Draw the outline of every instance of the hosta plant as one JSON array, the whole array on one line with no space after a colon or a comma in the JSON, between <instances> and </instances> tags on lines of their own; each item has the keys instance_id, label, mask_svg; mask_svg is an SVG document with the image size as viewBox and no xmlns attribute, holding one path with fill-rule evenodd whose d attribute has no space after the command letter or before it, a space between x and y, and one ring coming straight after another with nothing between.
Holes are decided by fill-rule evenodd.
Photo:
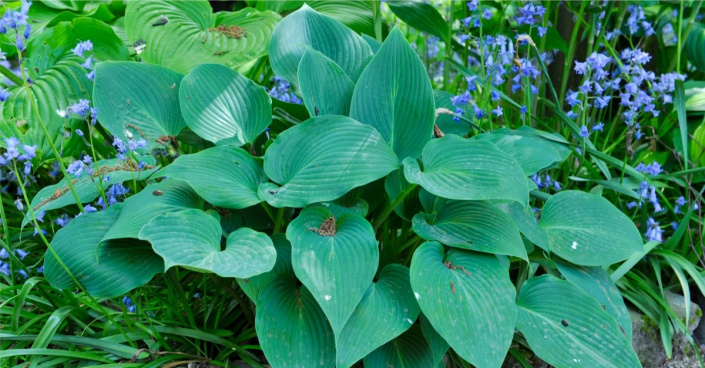
<instances>
[{"instance_id":1,"label":"hosta plant","mask_svg":"<svg viewBox=\"0 0 705 368\"><path fill-rule=\"evenodd\" d=\"M554 367L640 367L631 345L631 321L622 297L604 268L643 251L642 237L631 220L600 195L565 189L553 196L538 191L530 176L572 158L570 143L560 136L527 127L482 132L475 127L446 134L435 123L444 110L435 104L433 88L424 66L399 29L392 29L383 43L362 36L336 20L305 5L279 21L272 32L268 52L273 72L288 80L305 105L304 119L273 117L272 100L265 90L224 63L193 64L149 43L163 30L150 26L165 11L174 25L184 16L184 28L204 16L212 25L227 24L229 18L197 13L182 3L160 10L160 1L134 8L142 17L126 23L127 32L148 39L143 63L131 61L103 61L96 66L93 98L100 125L113 135L122 157L103 161L39 193L31 205L35 212L71 205L69 179L80 202L89 203L101 196L100 183L124 182L142 191L103 211L83 214L57 233L45 258L45 275L53 286L65 289L80 286L96 297L116 297L147 283L155 275L176 267L235 279L256 306L255 332L267 362L273 367L350 367L361 362L366 367L438 367L448 349L477 367L500 367L508 353L523 345ZM147 154L153 149L168 149L180 156L164 166ZM200 34L181 31L175 40L181 44L207 45ZM264 13L261 28L278 21L277 16ZM189 144L175 145L177 136L190 135ZM224 43L226 52L237 52L237 47Z\"/></svg>"}]
</instances>

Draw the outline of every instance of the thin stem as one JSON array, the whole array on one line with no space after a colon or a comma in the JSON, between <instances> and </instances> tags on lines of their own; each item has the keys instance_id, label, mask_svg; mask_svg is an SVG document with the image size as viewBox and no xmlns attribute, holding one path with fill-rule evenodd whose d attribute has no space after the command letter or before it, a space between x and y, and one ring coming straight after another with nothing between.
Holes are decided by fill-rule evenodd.
<instances>
[{"instance_id":1,"label":"thin stem","mask_svg":"<svg viewBox=\"0 0 705 368\"><path fill-rule=\"evenodd\" d=\"M282 207L278 209L274 225L274 229L273 232L278 234L281 230L283 226L283 220L284 212L286 207Z\"/></svg>"},{"instance_id":2,"label":"thin stem","mask_svg":"<svg viewBox=\"0 0 705 368\"><path fill-rule=\"evenodd\" d=\"M0 74L1 74L6 77L15 84L19 86L23 84L23 80L13 73L13 72L6 68L2 66L0 66Z\"/></svg>"},{"instance_id":3,"label":"thin stem","mask_svg":"<svg viewBox=\"0 0 705 368\"><path fill-rule=\"evenodd\" d=\"M377 230L387 218L394 210L418 185L416 184L411 184L404 188L403 190L381 213L374 223L373 227L376 233Z\"/></svg>"},{"instance_id":4,"label":"thin stem","mask_svg":"<svg viewBox=\"0 0 705 368\"><path fill-rule=\"evenodd\" d=\"M77 193L64 164L61 159L61 156L57 149L39 112L36 102L26 81L26 78L23 66L21 60L21 52L18 48L18 52L20 63L20 69L23 77L24 87L27 97L30 101L30 104L33 112L36 116L40 126L55 156L61 170L73 195L80 212L85 213L82 203ZM31 207L30 201L26 203Z\"/></svg>"},{"instance_id":5,"label":"thin stem","mask_svg":"<svg viewBox=\"0 0 705 368\"><path fill-rule=\"evenodd\" d=\"M561 86L560 101L557 107L561 110L562 101L564 101L567 86L568 78L569 74L572 69L571 66L573 62L573 58L575 53L576 42L580 27L580 23L579 21L575 24L569 45L569 51L565 58L563 74ZM583 1L580 9L578 15L578 20L581 19L586 6L590 2Z\"/></svg>"}]
</instances>

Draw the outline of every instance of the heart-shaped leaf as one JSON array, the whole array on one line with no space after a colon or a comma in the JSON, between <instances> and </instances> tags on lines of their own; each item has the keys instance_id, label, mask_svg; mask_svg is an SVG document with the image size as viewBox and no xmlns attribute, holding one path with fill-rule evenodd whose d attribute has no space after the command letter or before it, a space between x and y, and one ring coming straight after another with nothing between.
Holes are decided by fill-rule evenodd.
<instances>
[{"instance_id":1,"label":"heart-shaped leaf","mask_svg":"<svg viewBox=\"0 0 705 368\"><path fill-rule=\"evenodd\" d=\"M169 177L187 182L200 196L210 203L219 207L241 209L260 203L257 191L260 184L265 183L267 179L261 166L245 151L239 148L231 146L219 146L207 149L194 154L180 156L172 163L158 172L156 177Z\"/></svg>"},{"instance_id":2,"label":"heart-shaped leaf","mask_svg":"<svg viewBox=\"0 0 705 368\"><path fill-rule=\"evenodd\" d=\"M97 248L103 237L117 219L122 205L117 204L104 211L82 214L58 231L52 240L51 246L61 261L88 292L96 297L114 297L124 294L137 287L144 285L156 274L164 271L162 259L149 247L148 243L132 239L120 239L103 243L101 252L97 253ZM44 267L45 276L52 286L61 289L73 288L77 286L55 257L53 252L46 252Z\"/></svg>"},{"instance_id":3,"label":"heart-shaped leaf","mask_svg":"<svg viewBox=\"0 0 705 368\"><path fill-rule=\"evenodd\" d=\"M350 114L352 118L375 127L401 160L407 157L416 158L420 156L424 146L432 137L435 114L433 91L426 71L422 62L398 29L393 29L357 82L353 95Z\"/></svg>"},{"instance_id":4,"label":"heart-shaped leaf","mask_svg":"<svg viewBox=\"0 0 705 368\"><path fill-rule=\"evenodd\" d=\"M607 271L600 267L581 267L558 261L553 261L563 276L569 281L599 302L605 311L613 317L620 326L622 332L632 341L632 323L630 315L620 292Z\"/></svg>"},{"instance_id":5,"label":"heart-shaped leaf","mask_svg":"<svg viewBox=\"0 0 705 368\"><path fill-rule=\"evenodd\" d=\"M416 320L420 311L409 282L409 269L404 266L396 264L389 264L381 271L375 283L370 286L343 329L337 342L336 362L337 367L344 368L349 367L372 351L398 336L411 327Z\"/></svg>"},{"instance_id":6,"label":"heart-shaped leaf","mask_svg":"<svg viewBox=\"0 0 705 368\"><path fill-rule=\"evenodd\" d=\"M505 128L495 131L478 135L476 139L489 141L496 145L500 150L512 156L521 166L526 175L530 175L540 170L550 168L563 161L572 153L568 147L568 142L561 137L556 135L551 135L547 137L548 133L540 132L527 126L523 126L516 130L512 130Z\"/></svg>"},{"instance_id":7,"label":"heart-shaped leaf","mask_svg":"<svg viewBox=\"0 0 705 368\"><path fill-rule=\"evenodd\" d=\"M545 204L542 210L539 226L548 234L551 251L572 263L588 266L597 266L608 265L625 259L636 252L643 251L643 245L641 235L630 219L607 200L599 196L579 191L570 190L556 193Z\"/></svg>"},{"instance_id":8,"label":"heart-shaped leaf","mask_svg":"<svg viewBox=\"0 0 705 368\"><path fill-rule=\"evenodd\" d=\"M264 159L264 170L268 177L280 186L270 183L259 186L259 196L275 207L303 207L311 203L335 200L354 188L366 184L382 177L398 167L396 157L375 129L346 117L330 115L310 119L281 133L267 150Z\"/></svg>"},{"instance_id":9,"label":"heart-shaped leaf","mask_svg":"<svg viewBox=\"0 0 705 368\"><path fill-rule=\"evenodd\" d=\"M348 214L335 218L328 208L321 206L312 206L304 209L289 225L286 234L292 246L292 264L297 277L310 291L330 321L337 341L345 324L370 286L376 271L379 257L378 245L371 224L361 216L354 214Z\"/></svg>"},{"instance_id":10,"label":"heart-shaped leaf","mask_svg":"<svg viewBox=\"0 0 705 368\"><path fill-rule=\"evenodd\" d=\"M276 262L272 270L262 274L248 278L238 278L237 282L250 299L256 302L260 291L263 285L271 279L279 277L283 274L286 275L293 275L293 268L291 262L291 245L283 233L277 233L270 236L277 254Z\"/></svg>"},{"instance_id":11,"label":"heart-shaped leaf","mask_svg":"<svg viewBox=\"0 0 705 368\"><path fill-rule=\"evenodd\" d=\"M441 198L437 198L434 205L434 213L418 213L412 220L414 233L427 240L434 240L450 246L490 253L516 256L527 260L526 251L518 229L510 217L487 201L454 201Z\"/></svg>"},{"instance_id":12,"label":"heart-shaped leaf","mask_svg":"<svg viewBox=\"0 0 705 368\"><path fill-rule=\"evenodd\" d=\"M529 345L536 355L551 365L559 367L610 367L619 368L642 367L629 341L621 331L613 318L605 312L597 301L569 282L557 279L549 274L529 279L522 287L517 302L519 313L516 328L523 333Z\"/></svg>"},{"instance_id":13,"label":"heart-shaped leaf","mask_svg":"<svg viewBox=\"0 0 705 368\"><path fill-rule=\"evenodd\" d=\"M264 131L271 121L271 99L264 88L229 68L218 64L201 64L193 69L182 81L179 96L181 111L188 127L201 137L216 144L230 143L240 146L254 141L256 137Z\"/></svg>"},{"instance_id":14,"label":"heart-shaped leaf","mask_svg":"<svg viewBox=\"0 0 705 368\"><path fill-rule=\"evenodd\" d=\"M80 177L70 174L72 183L82 204L92 202L100 196L101 184L103 188L108 189L111 185L131 180L140 181L146 179L158 169L155 158L151 156L142 156L137 159L145 164L141 167L133 160L122 161L118 159L106 159L90 165L90 174L84 171ZM59 183L42 188L32 200L31 205L35 213L56 209L76 204L75 198L69 188L67 179L63 178ZM28 213L22 223L23 227L32 220ZM100 171L95 171L96 163Z\"/></svg>"},{"instance_id":15,"label":"heart-shaped leaf","mask_svg":"<svg viewBox=\"0 0 705 368\"><path fill-rule=\"evenodd\" d=\"M300 62L298 73L298 78L303 100L311 116L328 115L348 115L350 110L350 104L355 84L340 66L321 53L311 48L307 48Z\"/></svg>"},{"instance_id":16,"label":"heart-shaped leaf","mask_svg":"<svg viewBox=\"0 0 705 368\"><path fill-rule=\"evenodd\" d=\"M38 146L40 159L52 157L49 141L53 141L56 147L63 147L63 154L67 156L79 153L84 148L82 139L75 134L73 139L65 142L64 132L67 128L72 131L79 123L79 119L64 119L56 110L63 110L82 99L90 99L93 88L93 82L87 78L88 70L81 65L86 61L71 52L78 42L89 39L94 42L95 48L92 53L94 61L117 60L126 60L129 56L125 46L108 25L95 19L85 18L77 18L70 22L62 22L52 28L45 29L30 38L23 65L27 70L27 77L32 78L31 90L41 118L47 129L49 136L41 129L37 115L33 111L24 86L9 87L8 91L12 94L8 100L0 103L3 118L0 122L0 138L17 137L25 144Z\"/></svg>"},{"instance_id":17,"label":"heart-shaped leaf","mask_svg":"<svg viewBox=\"0 0 705 368\"><path fill-rule=\"evenodd\" d=\"M161 66L134 62L103 62L96 66L95 87L93 96L95 105L99 110L99 121L113 135L125 141L132 139L137 140L141 138L148 142L148 148L164 148L185 126L179 107L179 88L183 75Z\"/></svg>"},{"instance_id":18,"label":"heart-shaped leaf","mask_svg":"<svg viewBox=\"0 0 705 368\"><path fill-rule=\"evenodd\" d=\"M156 216L140 230L139 238L150 242L155 252L164 258L165 270L178 265L200 272L211 272L223 277L234 277L245 278L255 276L271 270L276 262L276 252L270 239L267 235L248 228L241 228L229 234L226 247L221 252L221 242L222 230L218 221L201 210L190 209L177 212L166 213Z\"/></svg>"},{"instance_id":19,"label":"heart-shaped leaf","mask_svg":"<svg viewBox=\"0 0 705 368\"><path fill-rule=\"evenodd\" d=\"M450 135L442 138L432 140L424 147L422 156L423 172L416 159L408 158L404 160L405 176L409 182L419 184L430 193L444 198L460 200L511 200L519 202L526 207L528 200L528 191L527 180L519 164L512 158L489 142L469 140L454 135Z\"/></svg>"},{"instance_id":20,"label":"heart-shaped leaf","mask_svg":"<svg viewBox=\"0 0 705 368\"><path fill-rule=\"evenodd\" d=\"M428 368L438 366L438 361L435 361L433 352L425 339L420 327L416 324L400 336L377 349L364 358L364 367L367 368Z\"/></svg>"},{"instance_id":21,"label":"heart-shaped leaf","mask_svg":"<svg viewBox=\"0 0 705 368\"><path fill-rule=\"evenodd\" d=\"M298 67L305 51L304 45L308 45L313 49L320 52L340 66L353 82L356 81L372 57L371 49L365 41L353 31L334 19L317 12L305 3L301 8L285 17L274 30L269 48L270 62L275 74L289 81L294 89L298 91Z\"/></svg>"},{"instance_id":22,"label":"heart-shaped leaf","mask_svg":"<svg viewBox=\"0 0 705 368\"><path fill-rule=\"evenodd\" d=\"M155 217L163 213L168 213L190 208L195 209L203 207L203 201L186 183L176 180L165 180L159 183L150 184L138 193L126 199L123 203L121 212L113 225L105 234L101 242L113 239L126 238L138 238L141 228Z\"/></svg>"},{"instance_id":23,"label":"heart-shaped leaf","mask_svg":"<svg viewBox=\"0 0 705 368\"><path fill-rule=\"evenodd\" d=\"M325 315L308 290L303 286L298 286L296 278L292 276L281 275L272 279L263 285L257 299L257 312L255 322L259 343L269 364L274 367L290 368L311 367L335 367L335 349L333 333Z\"/></svg>"},{"instance_id":24,"label":"heart-shaped leaf","mask_svg":"<svg viewBox=\"0 0 705 368\"><path fill-rule=\"evenodd\" d=\"M495 256L484 255L452 248L446 255L442 245L436 242L426 242L415 251L411 265L411 284L421 309L436 330L462 358L479 367L500 367L508 350L513 337L516 318L516 306L514 302L515 289L510 281L508 271Z\"/></svg>"},{"instance_id":25,"label":"heart-shaped leaf","mask_svg":"<svg viewBox=\"0 0 705 368\"><path fill-rule=\"evenodd\" d=\"M204 63L219 63L231 68L243 67L247 64L267 54L267 48L274 28L281 18L275 13L268 11L260 12L250 8L246 8L235 12L220 12L213 14L209 2L204 0L184 1L153 0L129 2L125 13L125 28L128 36L132 42L144 41L145 45L140 57L147 62L161 65L185 74L197 65Z\"/></svg>"}]
</instances>

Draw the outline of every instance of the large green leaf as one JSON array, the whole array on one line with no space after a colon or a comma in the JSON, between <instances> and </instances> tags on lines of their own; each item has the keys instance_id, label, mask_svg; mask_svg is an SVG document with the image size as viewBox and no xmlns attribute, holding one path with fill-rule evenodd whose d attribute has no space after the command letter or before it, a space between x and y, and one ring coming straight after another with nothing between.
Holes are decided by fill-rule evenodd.
<instances>
[{"instance_id":1,"label":"large green leaf","mask_svg":"<svg viewBox=\"0 0 705 368\"><path fill-rule=\"evenodd\" d=\"M139 238L150 242L155 252L164 259L165 270L175 266L180 266L200 272L211 272L223 277L234 277L245 278L255 276L271 270L276 262L276 253L271 240L267 235L248 228L241 228L229 234L227 238L225 249L221 251L221 243L222 231L220 224L216 219L200 210L194 209L190 209L177 212L164 213L155 217L143 227L139 234Z\"/></svg>"},{"instance_id":2,"label":"large green leaf","mask_svg":"<svg viewBox=\"0 0 705 368\"><path fill-rule=\"evenodd\" d=\"M190 208L202 208L203 201L186 183L176 180L165 180L159 183L150 184L138 193L126 199L123 203L121 212L113 225L102 238L101 242L113 239L126 238L139 238L139 234L142 227L155 217L164 213L168 213Z\"/></svg>"},{"instance_id":3,"label":"large green leaf","mask_svg":"<svg viewBox=\"0 0 705 368\"><path fill-rule=\"evenodd\" d=\"M267 48L274 28L281 18L276 13L268 11L260 12L250 8L246 8L235 12L220 12L213 14L211 6L206 0L186 1L153 0L128 2L125 17L125 28L128 36L133 43L143 39L146 48L139 56L147 62L162 65L185 74L198 64L207 63L223 64L230 68L243 68L249 63L267 54ZM158 25L166 20L166 24Z\"/></svg>"},{"instance_id":4,"label":"large green leaf","mask_svg":"<svg viewBox=\"0 0 705 368\"><path fill-rule=\"evenodd\" d=\"M421 61L404 37L399 29L394 29L390 34L360 77L353 93L350 116L363 123L375 127L394 150L400 160L409 157L416 158L420 156L424 146L432 137L435 114L433 91L426 71Z\"/></svg>"},{"instance_id":5,"label":"large green leaf","mask_svg":"<svg viewBox=\"0 0 705 368\"><path fill-rule=\"evenodd\" d=\"M283 233L277 233L270 236L277 254L276 262L272 270L262 274L248 278L238 278L237 281L244 292L256 303L259 293L262 287L267 281L281 276L282 274L287 275L293 275L293 268L291 262L291 245Z\"/></svg>"},{"instance_id":6,"label":"large green leaf","mask_svg":"<svg viewBox=\"0 0 705 368\"><path fill-rule=\"evenodd\" d=\"M408 25L417 29L435 36L448 43L451 35L448 22L446 22L436 8L432 5L421 1L397 0L391 0L386 2L392 12Z\"/></svg>"},{"instance_id":7,"label":"large green leaf","mask_svg":"<svg viewBox=\"0 0 705 368\"><path fill-rule=\"evenodd\" d=\"M462 358L479 367L500 367L508 350L513 337L517 311L514 302L515 289L510 281L508 271L495 256L485 255L457 249L452 249L446 253L442 245L433 241L422 244L414 253L411 265L411 284L421 309L436 330Z\"/></svg>"},{"instance_id":8,"label":"large green leaf","mask_svg":"<svg viewBox=\"0 0 705 368\"><path fill-rule=\"evenodd\" d=\"M422 157L423 171L416 160L409 157L404 160L405 176L409 182L419 184L429 192L441 197L460 200L511 200L516 201L526 206L528 202L528 191L527 180L519 164L511 157L489 142L469 140L453 135L432 140L424 148Z\"/></svg>"},{"instance_id":9,"label":"large green leaf","mask_svg":"<svg viewBox=\"0 0 705 368\"><path fill-rule=\"evenodd\" d=\"M414 233L427 240L434 240L447 245L455 247L489 253L511 255L527 259L526 250L517 227L509 216L487 201L454 201L441 198L436 198L433 213L418 213L412 220Z\"/></svg>"},{"instance_id":10,"label":"large green leaf","mask_svg":"<svg viewBox=\"0 0 705 368\"><path fill-rule=\"evenodd\" d=\"M569 156L571 152L566 143L559 143L562 138L557 136L548 139L543 136L548 133L539 132L532 128L524 126L516 130L510 130L506 128L491 132L478 135L475 139L487 140L493 143L502 151L509 154L520 164L526 175L530 175L540 170L550 168L563 161Z\"/></svg>"},{"instance_id":11,"label":"large green leaf","mask_svg":"<svg viewBox=\"0 0 705 368\"><path fill-rule=\"evenodd\" d=\"M364 358L364 368L432 368L438 366L438 362L434 358L434 354L428 343L425 339L420 327L414 324L410 329L395 339L377 349Z\"/></svg>"},{"instance_id":12,"label":"large green leaf","mask_svg":"<svg viewBox=\"0 0 705 368\"><path fill-rule=\"evenodd\" d=\"M78 178L70 173L70 179L82 204L92 202L101 195L101 186L106 190L112 185L130 180L141 181L149 177L158 169L155 158L151 156L140 156L139 161L145 163L141 169L134 160L122 161L118 159L109 159L101 160L89 166L92 171L90 175L85 172ZM56 209L77 204L68 184L68 180L64 178L59 183L43 187L32 199L31 205L35 213ZM32 220L28 213L22 223L23 227ZM95 170L97 165L100 170Z\"/></svg>"},{"instance_id":13,"label":"large green leaf","mask_svg":"<svg viewBox=\"0 0 705 368\"><path fill-rule=\"evenodd\" d=\"M164 271L162 259L153 252L148 243L132 239L120 239L103 243L101 252L97 253L96 249L104 236L116 220L120 212L121 205L117 204L104 211L84 214L74 219L67 225L58 231L52 240L51 247L73 275L89 293L97 297L116 297L145 284L156 274ZM62 289L77 287L50 250L46 253L43 273L52 286Z\"/></svg>"},{"instance_id":14,"label":"large green leaf","mask_svg":"<svg viewBox=\"0 0 705 368\"><path fill-rule=\"evenodd\" d=\"M0 103L3 118L0 122L0 138L17 137L25 144L39 146L39 154L42 159L53 156L49 143L50 139L64 155L73 155L83 149L83 141L76 135L70 140L64 143L64 131L74 129L79 122L78 118L65 119L57 113L82 99L91 99L93 84L87 77L88 70L82 66L84 59L73 54L71 50L81 41L89 39L93 41L95 48L92 53L94 61L115 60L124 60L128 58L127 49L109 26L98 20L87 18L77 18L70 22L62 22L52 28L44 29L30 39L23 64L27 69L27 75L32 81L31 88L41 119L46 126L49 136L40 128L39 119L33 111L25 90L23 86L8 87L8 91L12 94L8 100Z\"/></svg>"},{"instance_id":15,"label":"large green leaf","mask_svg":"<svg viewBox=\"0 0 705 368\"><path fill-rule=\"evenodd\" d=\"M269 48L270 60L273 71L279 76L289 81L294 89L298 91L298 68L306 48L302 46L307 45L324 55L340 66L345 73L355 82L372 57L372 51L366 42L357 34L336 20L317 12L307 5L303 5L300 9L285 17L274 30Z\"/></svg>"},{"instance_id":16,"label":"large green leaf","mask_svg":"<svg viewBox=\"0 0 705 368\"><path fill-rule=\"evenodd\" d=\"M335 349L333 332L323 312L306 287L297 285L297 280L293 276L281 275L262 285L257 301L257 312L255 322L259 343L269 364L273 367L291 368L312 367L335 367Z\"/></svg>"},{"instance_id":17,"label":"large green leaf","mask_svg":"<svg viewBox=\"0 0 705 368\"><path fill-rule=\"evenodd\" d=\"M194 154L180 156L172 163L158 172L155 177L168 177L185 181L202 197L210 203L219 207L241 209L260 203L257 191L259 185L268 181L260 164L245 151L239 148L231 146L219 146L207 149Z\"/></svg>"},{"instance_id":18,"label":"large green leaf","mask_svg":"<svg viewBox=\"0 0 705 368\"><path fill-rule=\"evenodd\" d=\"M255 138L264 131L271 121L271 99L265 89L238 73L222 65L216 64L203 64L196 67L182 80L179 95L179 100L182 114L187 125L197 134L201 137L216 144L233 143L239 146L254 142Z\"/></svg>"},{"instance_id":19,"label":"large green leaf","mask_svg":"<svg viewBox=\"0 0 705 368\"><path fill-rule=\"evenodd\" d=\"M569 282L560 280L550 275L530 278L523 286L517 301L518 311L517 329L523 333L529 345L536 355L551 365L559 367L610 367L619 368L642 367L629 341L621 331L613 318L605 312L597 301Z\"/></svg>"},{"instance_id":20,"label":"large green leaf","mask_svg":"<svg viewBox=\"0 0 705 368\"><path fill-rule=\"evenodd\" d=\"M286 234L292 246L292 264L297 277L310 291L328 318L333 329L336 341L338 341L343 327L370 286L377 269L379 254L378 245L371 224L361 216L354 214L348 214L335 218L328 208L321 206L313 206L303 210L296 219L291 222L287 229Z\"/></svg>"},{"instance_id":21,"label":"large green leaf","mask_svg":"<svg viewBox=\"0 0 705 368\"><path fill-rule=\"evenodd\" d=\"M404 266L396 264L389 264L379 274L376 282L370 286L343 329L337 342L336 365L340 368L347 368L379 347L403 333L413 325L420 311L409 282L409 269Z\"/></svg>"},{"instance_id":22,"label":"large green leaf","mask_svg":"<svg viewBox=\"0 0 705 368\"><path fill-rule=\"evenodd\" d=\"M685 54L689 62L690 62L702 71L705 71L705 50L702 46L705 41L705 25L699 22L695 22L692 26L693 27L687 37L684 47Z\"/></svg>"},{"instance_id":23,"label":"large green leaf","mask_svg":"<svg viewBox=\"0 0 705 368\"><path fill-rule=\"evenodd\" d=\"M644 250L641 235L630 219L607 200L599 196L579 191L561 191L552 196L543 207L539 226L548 234L551 251L571 262L579 265L594 266L608 265L625 259L634 253Z\"/></svg>"},{"instance_id":24,"label":"large green leaf","mask_svg":"<svg viewBox=\"0 0 705 368\"><path fill-rule=\"evenodd\" d=\"M548 236L544 230L539 226L535 217L532 209L527 209L516 202L511 202L509 203L497 204L497 207L508 215L512 219L519 230L527 239L541 248L546 251L550 251L549 241Z\"/></svg>"},{"instance_id":25,"label":"large green leaf","mask_svg":"<svg viewBox=\"0 0 705 368\"><path fill-rule=\"evenodd\" d=\"M596 299L607 313L614 317L617 322L620 326L622 332L632 341L632 324L630 314L617 287L610 277L606 270L600 267L584 267L572 265L558 261L554 261L557 267L565 278L586 293Z\"/></svg>"},{"instance_id":26,"label":"large green leaf","mask_svg":"<svg viewBox=\"0 0 705 368\"><path fill-rule=\"evenodd\" d=\"M318 12L337 20L357 33L364 33L368 35L374 35L374 22L372 6L371 2L359 1L341 1L319 0L307 0L306 4ZM259 10L271 10L280 13L287 13L295 10L301 7L305 2L301 0L281 0L279 1L257 1L255 7Z\"/></svg>"},{"instance_id":27,"label":"large green leaf","mask_svg":"<svg viewBox=\"0 0 705 368\"><path fill-rule=\"evenodd\" d=\"M299 83L303 100L311 116L328 115L348 115L352 96L355 85L348 75L333 61L321 53L308 47L300 61L298 76Z\"/></svg>"},{"instance_id":28,"label":"large green leaf","mask_svg":"<svg viewBox=\"0 0 705 368\"><path fill-rule=\"evenodd\" d=\"M398 160L375 129L343 116L328 115L312 118L280 134L268 149L264 157L264 170L268 177L278 185L267 183L259 187L259 196L275 207L303 207L311 203L334 200L356 187L366 184L384 176L396 168Z\"/></svg>"},{"instance_id":29,"label":"large green leaf","mask_svg":"<svg viewBox=\"0 0 705 368\"><path fill-rule=\"evenodd\" d=\"M134 62L102 62L96 67L95 86L93 97L95 105L99 110L99 121L111 134L125 141L132 139L137 140L141 138L148 142L148 148L164 148L185 126L179 106L179 88L183 75L160 66Z\"/></svg>"}]
</instances>

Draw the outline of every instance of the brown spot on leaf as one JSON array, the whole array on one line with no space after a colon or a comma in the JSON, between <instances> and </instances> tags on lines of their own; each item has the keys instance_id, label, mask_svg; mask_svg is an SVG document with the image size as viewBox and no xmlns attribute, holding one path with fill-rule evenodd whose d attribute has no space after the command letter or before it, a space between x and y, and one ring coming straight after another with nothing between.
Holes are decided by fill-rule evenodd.
<instances>
[{"instance_id":1,"label":"brown spot on leaf","mask_svg":"<svg viewBox=\"0 0 705 368\"><path fill-rule=\"evenodd\" d=\"M315 232L322 236L334 236L336 233L336 224L335 219L332 215L330 217L323 221L319 228L311 228L310 230Z\"/></svg>"},{"instance_id":2,"label":"brown spot on leaf","mask_svg":"<svg viewBox=\"0 0 705 368\"><path fill-rule=\"evenodd\" d=\"M239 26L235 25L225 26L226 25L221 25L216 27L207 29L209 32L213 31L218 32L230 38L234 38L239 39L248 35L245 29Z\"/></svg>"}]
</instances>

